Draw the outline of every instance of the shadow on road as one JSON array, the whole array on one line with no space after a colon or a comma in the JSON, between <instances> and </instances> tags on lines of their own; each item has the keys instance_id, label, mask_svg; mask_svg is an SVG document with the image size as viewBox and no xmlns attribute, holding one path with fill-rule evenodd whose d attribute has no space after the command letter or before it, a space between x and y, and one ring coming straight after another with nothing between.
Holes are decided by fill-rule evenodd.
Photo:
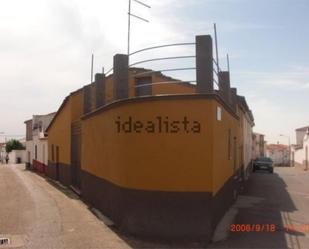
<instances>
[{"instance_id":1,"label":"shadow on road","mask_svg":"<svg viewBox=\"0 0 309 249\"><path fill-rule=\"evenodd\" d=\"M65 186L62 186L59 182L55 182L55 181L48 178L45 178L46 181L51 185L60 191L68 197L72 199L75 199L76 200L81 198L76 194L69 188Z\"/></svg>"},{"instance_id":2,"label":"shadow on road","mask_svg":"<svg viewBox=\"0 0 309 249\"><path fill-rule=\"evenodd\" d=\"M299 236L306 236L300 231L290 229L286 229L294 224L293 223L289 214L297 210L287 190L287 186L283 178L278 173L270 174L267 172L259 171L252 174L246 184L244 191L241 196L251 200L255 198L259 200L252 205L244 205L238 207L238 213L235 219L234 225L253 225L264 226L264 231L247 231L231 232L227 240L206 245L208 243L171 243L162 241L142 240L121 232L117 227L113 226L110 227L115 233L131 247L135 249L146 248L237 248L261 248L265 249L274 248L299 249L301 248L299 240ZM59 190L71 199L79 199L79 196L69 189L52 180L42 176L48 183ZM267 231L268 226L274 226L276 231ZM35 172L30 172L37 175Z\"/></svg>"},{"instance_id":3,"label":"shadow on road","mask_svg":"<svg viewBox=\"0 0 309 249\"><path fill-rule=\"evenodd\" d=\"M211 248L277 248L285 248L300 249L299 236L304 236L305 234L299 231L293 231L286 229L293 224L290 217L290 213L297 210L287 190L287 186L284 180L277 173L271 174L260 171L252 174L246 185L245 189L242 195L249 197L255 197L260 199L261 201L252 206L240 208L234 222L239 225L246 224L264 226L264 231L246 231L230 232L230 237L226 241L215 243L209 246ZM275 231L269 231L270 224L275 226Z\"/></svg>"}]
</instances>

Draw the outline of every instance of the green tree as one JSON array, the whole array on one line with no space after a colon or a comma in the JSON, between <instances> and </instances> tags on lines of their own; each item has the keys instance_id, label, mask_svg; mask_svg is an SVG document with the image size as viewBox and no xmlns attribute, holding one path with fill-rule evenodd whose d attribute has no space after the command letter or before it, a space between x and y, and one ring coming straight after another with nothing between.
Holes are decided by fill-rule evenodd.
<instances>
[{"instance_id":1,"label":"green tree","mask_svg":"<svg viewBox=\"0 0 309 249\"><path fill-rule=\"evenodd\" d=\"M7 153L9 153L13 150L21 150L26 148L20 143L21 142L15 139L12 139L10 140L6 143L6 147L5 148Z\"/></svg>"}]
</instances>

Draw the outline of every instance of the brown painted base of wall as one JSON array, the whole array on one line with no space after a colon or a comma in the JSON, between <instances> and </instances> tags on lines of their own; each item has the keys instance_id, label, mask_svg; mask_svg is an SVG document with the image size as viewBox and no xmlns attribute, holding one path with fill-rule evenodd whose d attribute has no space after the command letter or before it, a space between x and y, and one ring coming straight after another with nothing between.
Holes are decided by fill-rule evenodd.
<instances>
[{"instance_id":1,"label":"brown painted base of wall","mask_svg":"<svg viewBox=\"0 0 309 249\"><path fill-rule=\"evenodd\" d=\"M60 163L59 162L57 167L57 164L49 161L48 163L47 172L47 176L51 178L52 179L57 180L63 184L63 185L70 186L71 184L71 173L70 166L65 164Z\"/></svg>"},{"instance_id":2,"label":"brown painted base of wall","mask_svg":"<svg viewBox=\"0 0 309 249\"><path fill-rule=\"evenodd\" d=\"M233 177L230 178L216 196L212 197L212 194L208 192L176 192L148 191L128 189L117 186L101 178L99 178L85 171L82 171L82 196L85 200L98 209L105 215L112 219L119 229L130 234L151 238L166 240L189 241L210 241L212 235L215 227L220 219L235 200L235 194L234 190L239 188L239 181Z\"/></svg>"},{"instance_id":3,"label":"brown painted base of wall","mask_svg":"<svg viewBox=\"0 0 309 249\"><path fill-rule=\"evenodd\" d=\"M212 210L213 214L212 221L212 229L215 229L216 226L225 213L232 205L236 200L239 193L241 189L243 182L241 181L240 172L236 172L236 174L228 179L225 183L223 187L219 190L213 198L212 201Z\"/></svg>"}]
</instances>

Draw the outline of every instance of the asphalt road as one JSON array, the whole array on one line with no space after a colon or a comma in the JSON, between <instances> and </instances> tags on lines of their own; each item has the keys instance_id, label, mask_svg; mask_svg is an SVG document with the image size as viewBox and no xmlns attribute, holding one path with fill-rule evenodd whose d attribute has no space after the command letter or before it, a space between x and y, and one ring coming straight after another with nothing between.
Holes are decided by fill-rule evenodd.
<instances>
[{"instance_id":1,"label":"asphalt road","mask_svg":"<svg viewBox=\"0 0 309 249\"><path fill-rule=\"evenodd\" d=\"M131 248L93 214L84 203L79 200L76 195L66 188L62 188L35 174L25 170L23 165L0 165L0 238L5 237L10 238L11 242L9 248L49 249L76 248L80 249L101 248ZM1 249L8 247L0 246Z\"/></svg>"},{"instance_id":2,"label":"asphalt road","mask_svg":"<svg viewBox=\"0 0 309 249\"><path fill-rule=\"evenodd\" d=\"M309 173L300 168L276 167L273 175L266 172L260 171L252 175L244 192L239 198L233 208L237 210L237 213L230 229L228 238L224 241L214 243L209 247L213 248L280 248L305 249L309 248Z\"/></svg>"},{"instance_id":3,"label":"asphalt road","mask_svg":"<svg viewBox=\"0 0 309 249\"><path fill-rule=\"evenodd\" d=\"M121 234L107 226L90 212L88 208L73 192L54 183L34 173L24 170L24 165L0 165L0 237L7 237L11 239L11 248L40 248L44 249L55 248L59 249L66 248L148 248L206 248L201 244L180 245L176 244L166 244L142 241ZM207 248L290 248L294 249L309 248L309 173L297 168L275 168L274 174L262 172L254 173L248 182L245 190L231 209L232 216L232 222L223 223L223 234L227 235L225 240L212 243ZM6 247L0 246L1 249Z\"/></svg>"}]
</instances>

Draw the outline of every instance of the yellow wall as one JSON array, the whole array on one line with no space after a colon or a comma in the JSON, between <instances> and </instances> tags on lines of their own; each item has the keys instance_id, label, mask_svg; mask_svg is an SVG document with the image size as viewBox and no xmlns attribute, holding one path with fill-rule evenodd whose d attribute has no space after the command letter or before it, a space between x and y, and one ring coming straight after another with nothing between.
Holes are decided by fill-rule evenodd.
<instances>
[{"instance_id":1,"label":"yellow wall","mask_svg":"<svg viewBox=\"0 0 309 249\"><path fill-rule=\"evenodd\" d=\"M171 100L163 99L152 101L146 99L142 102L129 101L105 110L82 121L82 146L81 163L83 169L95 175L105 179L119 186L136 189L170 191L210 191L215 194L234 173L234 143L233 138L237 136L237 154L236 171L239 167L241 162L242 128L238 119L232 115L225 108L216 98L204 99L191 98L189 96ZM70 164L71 128L71 123L78 121L83 114L83 93L82 89L71 94L65 105L57 116L49 130L49 160L51 160L51 145L60 146L60 163ZM156 116L168 117L169 122L182 120L185 115L190 121L197 120L201 125L201 133L188 133L183 132L175 133L131 133L117 132L117 124L118 116L123 121L127 121L130 116L135 120L144 122L156 120ZM153 85L153 94L195 93L194 87L179 85ZM113 94L112 77L106 79L106 90L107 104L112 101ZM130 77L129 88L129 97L135 97L134 78ZM231 159L228 158L228 129L231 129ZM218 105L222 111L222 120L217 122L216 113ZM162 81L161 77L153 76L153 82ZM237 109L238 115L242 114L240 109ZM95 91L91 94L95 97Z\"/></svg>"},{"instance_id":2,"label":"yellow wall","mask_svg":"<svg viewBox=\"0 0 309 249\"><path fill-rule=\"evenodd\" d=\"M168 84L163 84L153 85L152 87L153 95L168 94L182 94L195 93L196 91L195 86L193 86L182 84L175 84L166 83ZM163 77L158 76L154 76L153 78L153 82L166 82L167 80Z\"/></svg>"},{"instance_id":3,"label":"yellow wall","mask_svg":"<svg viewBox=\"0 0 309 249\"><path fill-rule=\"evenodd\" d=\"M52 162L52 150L51 148L54 144L54 162L56 162L56 146L59 146L59 162L70 165L70 160L71 132L71 102L69 98L61 110L57 115L54 120L52 125L48 131L48 160Z\"/></svg>"},{"instance_id":4,"label":"yellow wall","mask_svg":"<svg viewBox=\"0 0 309 249\"><path fill-rule=\"evenodd\" d=\"M104 102L109 103L113 101L113 84L112 75L110 78L109 76L106 80L106 87L105 92L106 90L105 99L106 101Z\"/></svg>"},{"instance_id":5,"label":"yellow wall","mask_svg":"<svg viewBox=\"0 0 309 249\"><path fill-rule=\"evenodd\" d=\"M168 94L187 94L194 93L196 92L195 87L196 86L191 86L183 84L161 84L159 85L153 85L152 87L152 91L153 95ZM106 103L111 103L113 100L113 76L110 76L106 78L106 90L105 97ZM135 96L135 79L133 71L129 71L129 82L128 87L129 91L128 94L129 98L134 98ZM167 81L166 77L153 73L154 74L145 75L152 77L152 83Z\"/></svg>"},{"instance_id":6,"label":"yellow wall","mask_svg":"<svg viewBox=\"0 0 309 249\"><path fill-rule=\"evenodd\" d=\"M234 173L234 143L233 138L237 136L237 144L239 143L238 126L239 122L237 118L233 117L220 103L213 99L212 104L211 116L214 121L215 119L213 130L213 140L214 138L213 155L214 160L213 163L213 194L216 194L224 184ZM220 107L222 111L222 120L218 121L216 117L217 107ZM231 131L231 135L230 160L228 154L228 144L229 128ZM239 167L239 157L237 153L236 169L240 168Z\"/></svg>"},{"instance_id":7,"label":"yellow wall","mask_svg":"<svg viewBox=\"0 0 309 249\"><path fill-rule=\"evenodd\" d=\"M120 186L135 189L170 191L212 191L212 165L212 125L213 119L211 118L212 108L211 101L207 100L183 98L178 100L161 100L140 102L136 103L132 102L119 105L83 120L82 131L82 169ZM188 133L183 132L175 133L123 133L118 133L116 122L119 116L124 121L130 117L143 122L154 120L157 116L168 117L170 121L183 120L185 115L191 121L198 121L201 125L201 133Z\"/></svg>"}]
</instances>

